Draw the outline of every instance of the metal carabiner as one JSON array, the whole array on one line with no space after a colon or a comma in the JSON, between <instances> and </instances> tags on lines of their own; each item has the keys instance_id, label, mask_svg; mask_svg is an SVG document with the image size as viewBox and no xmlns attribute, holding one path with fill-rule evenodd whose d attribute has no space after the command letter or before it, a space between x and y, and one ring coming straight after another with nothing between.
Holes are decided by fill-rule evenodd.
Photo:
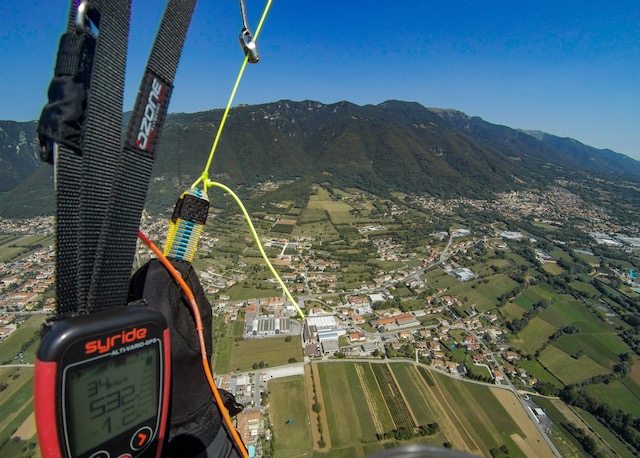
<instances>
[{"instance_id":1,"label":"metal carabiner","mask_svg":"<svg viewBox=\"0 0 640 458\"><path fill-rule=\"evenodd\" d=\"M80 33L84 32L89 26L89 20L87 14L89 7L89 2L86 0L82 0L79 4L76 11L75 22L76 32Z\"/></svg>"},{"instance_id":2,"label":"metal carabiner","mask_svg":"<svg viewBox=\"0 0 640 458\"><path fill-rule=\"evenodd\" d=\"M248 62L252 64L259 62L260 56L258 51L256 42L254 41L250 32L247 27L243 27L239 39L240 43L245 54L248 58Z\"/></svg>"}]
</instances>

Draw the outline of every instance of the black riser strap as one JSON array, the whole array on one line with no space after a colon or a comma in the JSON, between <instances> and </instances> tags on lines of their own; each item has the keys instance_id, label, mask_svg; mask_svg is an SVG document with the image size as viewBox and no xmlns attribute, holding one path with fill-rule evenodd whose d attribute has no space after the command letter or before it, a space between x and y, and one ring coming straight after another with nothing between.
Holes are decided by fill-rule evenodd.
<instances>
[{"instance_id":1,"label":"black riser strap","mask_svg":"<svg viewBox=\"0 0 640 458\"><path fill-rule=\"evenodd\" d=\"M77 283L78 219L82 166L82 159L77 152L60 143L56 159L56 257L56 311L58 315L66 315L75 313L77 309ZM92 63L79 55L73 66L69 64L72 57L65 55L71 49L67 47L58 55L58 59L67 59L67 65L57 62L55 71L56 77L66 72L72 73L74 65L76 75L80 75L83 85L90 75ZM61 41L70 40L67 36L77 33L75 23L77 12L77 0L71 0L67 24L66 39L63 35ZM87 41L83 43L79 41L76 48L79 53L86 51ZM87 119L83 114L82 124ZM79 103L86 105L86 99ZM82 40L92 40L85 36ZM95 43L91 43L91 47L95 48Z\"/></svg>"},{"instance_id":2,"label":"black riser strap","mask_svg":"<svg viewBox=\"0 0 640 458\"><path fill-rule=\"evenodd\" d=\"M84 140L84 151L78 227L77 278L78 310L82 312L97 308L87 298L93 273L99 236L106 214L109 196L121 155L121 132L124 78L126 61L130 11L130 0L93 0L90 5L99 11L101 17L88 106L86 129Z\"/></svg>"},{"instance_id":3,"label":"black riser strap","mask_svg":"<svg viewBox=\"0 0 640 458\"><path fill-rule=\"evenodd\" d=\"M75 312L77 308L77 286L76 282L77 264L78 235L79 187L82 168L81 157L71 150L61 145L56 161L57 165L56 185L56 310L58 315L65 315Z\"/></svg>"},{"instance_id":4,"label":"black riser strap","mask_svg":"<svg viewBox=\"0 0 640 458\"><path fill-rule=\"evenodd\" d=\"M196 0L169 0L153 46L127 131L124 150L113 185L96 257L89 296L89 303L96 308L109 308L125 304L132 266L135 254L137 234L157 147L167 109L173 82L188 29L195 6Z\"/></svg>"}]
</instances>

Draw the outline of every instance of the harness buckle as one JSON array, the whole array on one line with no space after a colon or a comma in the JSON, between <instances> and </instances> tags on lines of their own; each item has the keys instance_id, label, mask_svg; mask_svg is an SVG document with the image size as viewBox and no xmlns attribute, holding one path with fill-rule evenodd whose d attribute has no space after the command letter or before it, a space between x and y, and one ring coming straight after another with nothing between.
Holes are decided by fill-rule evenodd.
<instances>
[{"instance_id":1,"label":"harness buckle","mask_svg":"<svg viewBox=\"0 0 640 458\"><path fill-rule=\"evenodd\" d=\"M248 62L252 64L259 62L260 58L256 43L253 39L249 30L245 27L243 27L239 39L240 43L245 54L248 58Z\"/></svg>"}]
</instances>

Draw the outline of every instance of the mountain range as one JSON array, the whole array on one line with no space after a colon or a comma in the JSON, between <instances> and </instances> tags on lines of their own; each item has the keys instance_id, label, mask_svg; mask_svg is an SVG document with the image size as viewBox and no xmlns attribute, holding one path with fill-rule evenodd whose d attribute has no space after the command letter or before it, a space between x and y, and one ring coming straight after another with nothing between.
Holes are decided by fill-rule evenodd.
<instances>
[{"instance_id":1,"label":"mountain range","mask_svg":"<svg viewBox=\"0 0 640 458\"><path fill-rule=\"evenodd\" d=\"M267 180L305 178L329 181L338 186L351 186L381 194L398 191L446 196L490 197L495 192L547 186L558 178L565 178L577 173L608 179L640 181L640 162L607 149L596 149L569 138L562 138L538 131L524 131L493 124L455 110L428 108L413 102L389 101L376 105L359 106L345 101L329 105L313 101L283 101L259 105L239 106L232 109L214 159L211 174L234 186L255 184ZM39 163L35 122L0 121L0 217L27 217L53 212L53 182L51 165ZM150 194L155 206L158 196L168 196L164 206L172 205L179 192L202 172L222 115L222 109L190 114L176 113L168 115L159 147Z\"/></svg>"}]
</instances>

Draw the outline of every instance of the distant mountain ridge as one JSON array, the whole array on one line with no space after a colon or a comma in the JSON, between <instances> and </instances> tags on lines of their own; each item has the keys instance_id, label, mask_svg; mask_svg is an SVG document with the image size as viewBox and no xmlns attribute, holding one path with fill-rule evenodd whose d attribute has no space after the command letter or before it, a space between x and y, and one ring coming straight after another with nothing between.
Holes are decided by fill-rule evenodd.
<instances>
[{"instance_id":1,"label":"distant mountain ridge","mask_svg":"<svg viewBox=\"0 0 640 458\"><path fill-rule=\"evenodd\" d=\"M598 150L571 139L565 139L534 131L522 131L489 123L455 110L428 108L413 102L389 101L376 105L359 106L346 101L328 105L313 101L296 102L284 100L267 104L235 107L231 111L213 163L212 173L222 175L228 184L239 185L297 177L317 177L318 181L330 181L339 186L352 186L383 194L395 190L413 193L427 193L440 196L457 195L488 197L495 192L544 186L569 171L583 172L609 178L613 176L640 181L640 162L609 150ZM38 167L35 123L13 123L0 120L0 161L12 166L0 169L0 193L0 216L27 216L52 212L51 166ZM176 184L193 180L201 173L222 115L222 109L190 114L175 113L168 116L160 143L150 194L170 196L165 205L171 205L177 194Z\"/></svg>"},{"instance_id":2,"label":"distant mountain ridge","mask_svg":"<svg viewBox=\"0 0 640 458\"><path fill-rule=\"evenodd\" d=\"M581 143L575 139L558 137L541 131L529 131L522 131L530 135L549 146L555 151L563 155L563 159L567 162L572 162L581 165L586 168L598 169L600 173L619 174L626 177L628 172L631 176L637 176L639 162L623 154L615 152L609 149L598 149Z\"/></svg>"},{"instance_id":3,"label":"distant mountain ridge","mask_svg":"<svg viewBox=\"0 0 640 458\"><path fill-rule=\"evenodd\" d=\"M0 194L16 187L30 175L39 167L40 163L38 152L39 149L36 134L36 122L24 122L0 121Z\"/></svg>"}]
</instances>

